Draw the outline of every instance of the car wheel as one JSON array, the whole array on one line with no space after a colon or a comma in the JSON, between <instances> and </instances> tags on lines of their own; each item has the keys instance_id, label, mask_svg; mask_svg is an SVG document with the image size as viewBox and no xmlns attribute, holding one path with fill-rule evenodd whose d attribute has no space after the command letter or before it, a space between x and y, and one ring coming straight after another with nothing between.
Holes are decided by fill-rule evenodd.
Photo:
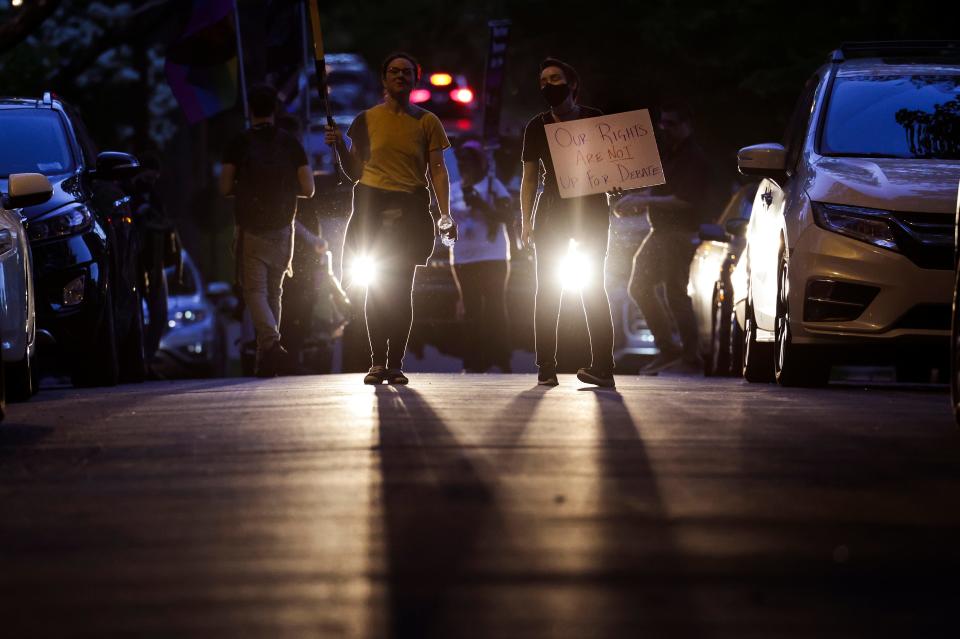
<instances>
[{"instance_id":1,"label":"car wheel","mask_svg":"<svg viewBox=\"0 0 960 639\"><path fill-rule=\"evenodd\" d=\"M950 379L951 397L956 423L960 426L960 309L957 298L960 291L960 269L958 269L956 277L953 304L952 331L952 335L950 359L951 369Z\"/></svg>"},{"instance_id":2,"label":"car wheel","mask_svg":"<svg viewBox=\"0 0 960 639\"><path fill-rule=\"evenodd\" d=\"M735 311L732 308L728 316L729 332L729 341L728 348L730 367L729 365L728 375L736 377L742 375L743 361L743 357L744 335L737 319Z\"/></svg>"},{"instance_id":3,"label":"car wheel","mask_svg":"<svg viewBox=\"0 0 960 639\"><path fill-rule=\"evenodd\" d=\"M748 299L746 309L746 320L743 341L743 359L742 374L747 381L753 383L769 383L774 381L774 344L770 342L758 342L757 337L757 329L752 304Z\"/></svg>"},{"instance_id":4,"label":"car wheel","mask_svg":"<svg viewBox=\"0 0 960 639\"><path fill-rule=\"evenodd\" d=\"M12 402L23 402L28 400L36 393L36 373L32 358L26 353L22 360L4 365L5 371L5 382L7 399Z\"/></svg>"},{"instance_id":5,"label":"car wheel","mask_svg":"<svg viewBox=\"0 0 960 639\"><path fill-rule=\"evenodd\" d=\"M712 375L726 376L730 374L731 363L730 354L730 335L731 329L729 319L731 313L730 301L726 295L722 286L718 283L715 287L713 298L711 345L709 356L709 366Z\"/></svg>"},{"instance_id":6,"label":"car wheel","mask_svg":"<svg viewBox=\"0 0 960 639\"><path fill-rule=\"evenodd\" d=\"M783 386L802 386L809 387L822 386L828 383L831 366L830 361L816 353L813 349L793 344L790 328L789 291L789 263L785 254L782 250L778 272L778 292L775 325L775 341L776 347L775 370L776 381Z\"/></svg>"},{"instance_id":7,"label":"car wheel","mask_svg":"<svg viewBox=\"0 0 960 639\"><path fill-rule=\"evenodd\" d=\"M71 376L73 384L78 387L115 386L119 380L119 365L117 344L115 334L115 323L112 293L108 287L104 300L101 318L95 329L94 338L88 348L80 350L74 357Z\"/></svg>"},{"instance_id":8,"label":"car wheel","mask_svg":"<svg viewBox=\"0 0 960 639\"><path fill-rule=\"evenodd\" d=\"M120 381L126 383L142 383L146 377L146 360L144 352L144 333L142 304L138 295L132 322L119 349Z\"/></svg>"},{"instance_id":9,"label":"car wheel","mask_svg":"<svg viewBox=\"0 0 960 639\"><path fill-rule=\"evenodd\" d=\"M0 365L0 421L2 421L5 415L6 403L6 391L5 386L6 386L4 377L5 375L4 366Z\"/></svg>"}]
</instances>

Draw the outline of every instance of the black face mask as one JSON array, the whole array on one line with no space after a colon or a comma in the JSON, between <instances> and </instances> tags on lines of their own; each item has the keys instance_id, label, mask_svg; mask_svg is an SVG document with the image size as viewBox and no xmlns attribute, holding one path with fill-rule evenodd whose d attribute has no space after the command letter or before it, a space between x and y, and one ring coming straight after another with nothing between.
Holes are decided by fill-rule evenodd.
<instances>
[{"instance_id":1,"label":"black face mask","mask_svg":"<svg viewBox=\"0 0 960 639\"><path fill-rule=\"evenodd\" d=\"M570 94L570 88L568 84L548 84L543 85L540 90L543 97L551 107L556 107L562 104Z\"/></svg>"}]
</instances>

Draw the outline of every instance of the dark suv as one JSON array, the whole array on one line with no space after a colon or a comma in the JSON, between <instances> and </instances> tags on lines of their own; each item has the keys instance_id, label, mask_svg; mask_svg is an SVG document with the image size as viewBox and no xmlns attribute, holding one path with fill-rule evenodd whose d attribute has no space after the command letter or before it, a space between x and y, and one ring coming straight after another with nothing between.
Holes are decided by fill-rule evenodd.
<instances>
[{"instance_id":1,"label":"dark suv","mask_svg":"<svg viewBox=\"0 0 960 639\"><path fill-rule=\"evenodd\" d=\"M33 253L37 323L39 334L54 343L58 355L67 362L73 383L79 386L113 385L121 381L143 381L145 368L138 242L127 195L119 183L138 172L138 161L130 154L114 152L98 153L76 111L47 93L42 99L0 98L0 179L24 171L46 174L55 188L50 201L21 210Z\"/></svg>"}]
</instances>

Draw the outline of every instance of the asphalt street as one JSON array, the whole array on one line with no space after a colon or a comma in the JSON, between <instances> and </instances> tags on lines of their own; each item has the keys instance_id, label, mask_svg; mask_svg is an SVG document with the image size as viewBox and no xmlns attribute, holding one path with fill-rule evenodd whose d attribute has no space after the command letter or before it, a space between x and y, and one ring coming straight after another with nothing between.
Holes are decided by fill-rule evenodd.
<instances>
[{"instance_id":1,"label":"asphalt street","mask_svg":"<svg viewBox=\"0 0 960 639\"><path fill-rule=\"evenodd\" d=\"M360 375L149 383L108 389L43 391L27 404L9 405L0 440L0 636L592 638L655 637L956 637L960 631L960 437L943 390L878 386L803 390L693 377L619 378L617 391L589 389L569 375L554 389L537 388L533 376L412 374L410 387L364 387Z\"/></svg>"}]
</instances>

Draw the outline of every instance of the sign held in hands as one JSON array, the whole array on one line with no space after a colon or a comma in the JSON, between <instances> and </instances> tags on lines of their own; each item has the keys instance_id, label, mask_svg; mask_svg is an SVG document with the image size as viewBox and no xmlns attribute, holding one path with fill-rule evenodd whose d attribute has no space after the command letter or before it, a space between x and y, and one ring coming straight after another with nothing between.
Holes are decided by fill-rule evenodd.
<instances>
[{"instance_id":1,"label":"sign held in hands","mask_svg":"<svg viewBox=\"0 0 960 639\"><path fill-rule=\"evenodd\" d=\"M569 198L607 192L617 188L625 190L659 185L666 183L648 109L633 111L545 125L547 139L561 198Z\"/></svg>"}]
</instances>

